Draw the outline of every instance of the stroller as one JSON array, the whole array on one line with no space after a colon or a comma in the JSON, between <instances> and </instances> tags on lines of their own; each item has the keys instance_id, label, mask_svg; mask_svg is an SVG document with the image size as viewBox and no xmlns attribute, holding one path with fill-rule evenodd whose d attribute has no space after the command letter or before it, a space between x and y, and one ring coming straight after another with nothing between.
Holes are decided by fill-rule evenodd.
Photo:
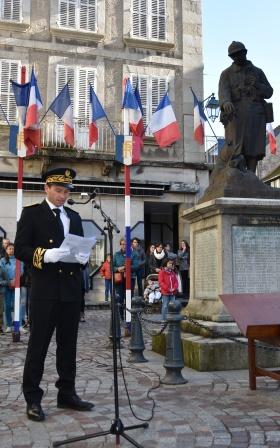
<instances>
[{"instance_id":1,"label":"stroller","mask_svg":"<svg viewBox=\"0 0 280 448\"><path fill-rule=\"evenodd\" d=\"M158 274L151 274L147 276L145 284L144 296L145 304L145 312L147 313L151 313L156 312L160 309L161 303L161 294L158 281Z\"/></svg>"}]
</instances>

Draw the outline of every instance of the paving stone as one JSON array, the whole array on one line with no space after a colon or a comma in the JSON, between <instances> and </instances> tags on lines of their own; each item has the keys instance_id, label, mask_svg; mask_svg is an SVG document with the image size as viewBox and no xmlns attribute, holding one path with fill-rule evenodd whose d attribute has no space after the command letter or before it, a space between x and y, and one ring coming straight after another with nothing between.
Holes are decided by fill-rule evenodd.
<instances>
[{"instance_id":1,"label":"paving stone","mask_svg":"<svg viewBox=\"0 0 280 448\"><path fill-rule=\"evenodd\" d=\"M123 347L121 351L122 362L132 407L137 416L147 419L151 416L153 402L147 398L147 392L152 387L157 387L148 394L155 400L154 417L149 423L149 427L128 431L129 435L145 448L249 448L280 447L280 413L279 386L278 382L264 378L258 379L256 392L248 389L248 371L208 372L196 372L192 369L184 368L181 373L188 379L188 384L177 386L159 385L159 377L164 377L163 357L151 351L151 338L145 334L146 347L145 356L150 362L143 364L131 364L127 362L129 338L123 338ZM108 334L110 311L93 310L86 313L86 323L80 326L77 357L77 377L76 388L81 397L93 401L96 405L92 412L81 413L70 410L61 410L56 407L57 390L54 384L57 378L55 363L55 339L52 340L46 361L43 381L41 385L45 392L42 405L46 413L46 420L40 423L32 422L26 418L24 400L21 389L22 375L28 337L24 334L23 342L18 344L12 342L11 338L3 335L0 342L0 448L49 448L53 441L66 439L86 434L91 435L103 431L109 431L114 417L114 390L112 360L112 349L108 348ZM131 413L120 370L118 372L120 416L124 426L142 424ZM72 448L115 448L115 436L109 435L105 437L94 438L67 445ZM121 437L121 446L125 448L132 445Z\"/></svg>"}]
</instances>

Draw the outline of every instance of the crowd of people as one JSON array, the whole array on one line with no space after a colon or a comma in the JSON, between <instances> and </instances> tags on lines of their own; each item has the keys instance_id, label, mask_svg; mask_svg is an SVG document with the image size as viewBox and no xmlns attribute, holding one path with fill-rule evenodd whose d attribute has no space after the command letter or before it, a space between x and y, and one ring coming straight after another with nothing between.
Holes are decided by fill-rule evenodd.
<instances>
[{"instance_id":1,"label":"crowd of people","mask_svg":"<svg viewBox=\"0 0 280 448\"><path fill-rule=\"evenodd\" d=\"M162 306L162 319L165 321L169 303L175 300L179 290L179 283L181 286L181 292L183 297L188 299L189 295L189 276L190 254L189 246L186 240L182 240L179 248L176 253L173 252L169 243L164 245L160 242L154 244L150 244L146 252L141 245L141 241L137 238L133 238L131 242L131 293L133 298L137 284L138 295L143 297L151 301L153 296L155 300L161 298ZM126 286L126 269L125 265L126 253L126 242L124 238L121 238L119 243L120 247L114 254L113 259L113 273L111 270L111 258L109 254L101 267L100 272L105 281L105 301L108 301L112 294L111 285L112 275L114 278L116 297L120 306L120 315L124 319L124 310Z\"/></svg>"}]
</instances>

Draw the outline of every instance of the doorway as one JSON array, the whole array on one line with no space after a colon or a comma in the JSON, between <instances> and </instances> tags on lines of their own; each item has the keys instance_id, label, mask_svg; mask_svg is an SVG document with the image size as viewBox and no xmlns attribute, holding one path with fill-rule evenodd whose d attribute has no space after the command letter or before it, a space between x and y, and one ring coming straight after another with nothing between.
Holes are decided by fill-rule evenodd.
<instances>
[{"instance_id":1,"label":"doorway","mask_svg":"<svg viewBox=\"0 0 280 448\"><path fill-rule=\"evenodd\" d=\"M152 243L161 242L166 243L170 243L173 251L177 251L178 247L178 204L168 203L145 202L144 207L144 220L145 242L145 250L152 241Z\"/></svg>"}]
</instances>

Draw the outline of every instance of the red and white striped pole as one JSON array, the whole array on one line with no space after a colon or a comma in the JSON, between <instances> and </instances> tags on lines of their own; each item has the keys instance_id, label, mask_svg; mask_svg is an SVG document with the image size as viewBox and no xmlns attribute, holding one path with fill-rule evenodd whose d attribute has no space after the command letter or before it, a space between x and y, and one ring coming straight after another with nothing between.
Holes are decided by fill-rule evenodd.
<instances>
[{"instance_id":1,"label":"red and white striped pole","mask_svg":"<svg viewBox=\"0 0 280 448\"><path fill-rule=\"evenodd\" d=\"M13 335L13 342L20 342L20 328L21 324L20 319L20 284L21 268L21 264L20 260L16 260L15 288L14 318ZM22 156L18 156L18 167L17 190L17 223L19 220L21 215L23 202L23 174L24 160ZM17 149L19 153L19 148L23 143L23 131L22 126L19 126L19 132L17 142ZM24 84L26 81L26 68L24 65L21 69L21 84Z\"/></svg>"},{"instance_id":2,"label":"red and white striped pole","mask_svg":"<svg viewBox=\"0 0 280 448\"><path fill-rule=\"evenodd\" d=\"M126 308L131 311L131 219L130 196L130 166L125 164L125 229L126 251L125 269L126 277ZM129 135L129 124L128 109L124 109L124 135ZM131 313L127 310L125 317L126 321L127 335L131 334L130 333L131 321Z\"/></svg>"}]
</instances>

